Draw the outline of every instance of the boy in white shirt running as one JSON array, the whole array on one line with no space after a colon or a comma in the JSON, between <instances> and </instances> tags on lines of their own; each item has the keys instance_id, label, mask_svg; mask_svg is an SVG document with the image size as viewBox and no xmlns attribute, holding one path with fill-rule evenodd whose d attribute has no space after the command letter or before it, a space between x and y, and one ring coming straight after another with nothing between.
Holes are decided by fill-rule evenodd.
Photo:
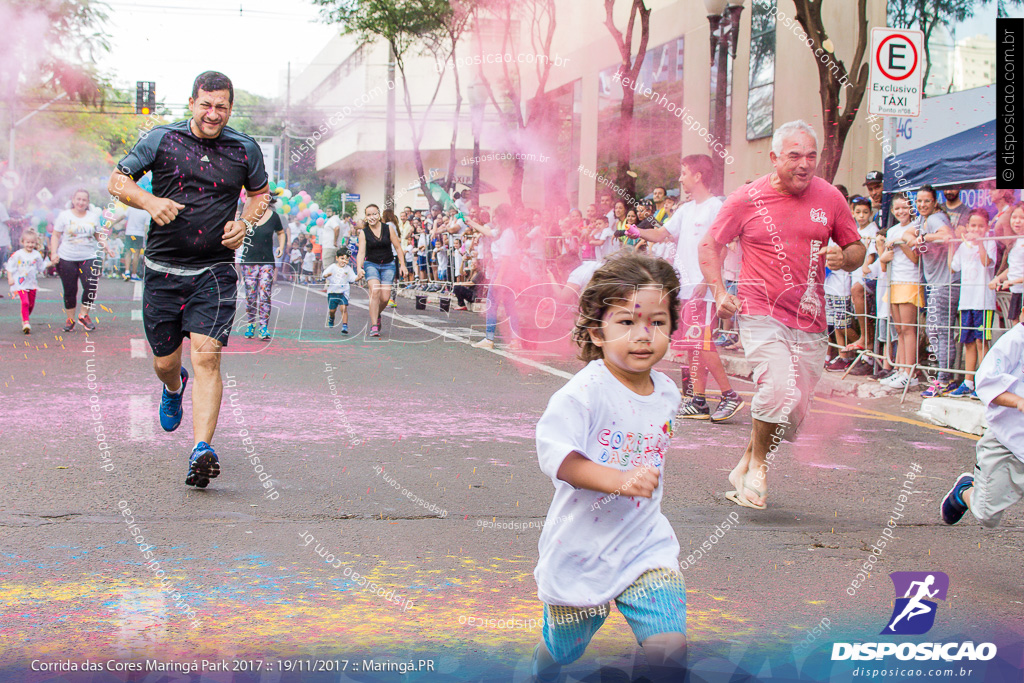
<instances>
[{"instance_id":1,"label":"boy in white shirt running","mask_svg":"<svg viewBox=\"0 0 1024 683\"><path fill-rule=\"evenodd\" d=\"M326 282L329 313L327 321L327 327L334 327L336 310L341 307L342 333L348 335L348 299L350 292L350 284L359 278L345 259L344 261L336 261L326 268L322 274Z\"/></svg>"},{"instance_id":2,"label":"boy in white shirt running","mask_svg":"<svg viewBox=\"0 0 1024 683\"><path fill-rule=\"evenodd\" d=\"M573 337L588 365L552 397L536 428L540 469L552 479L555 493L539 543L539 560L535 572L539 598L544 602L543 642L536 647L530 673L540 682L557 680L561 666L579 659L608 614L609 601L614 600L644 650L658 680L681 680L685 659L686 592L678 561L679 543L660 507L663 491L660 479L681 394L672 379L652 369L664 356L679 321L679 278L668 262L634 253L610 260L596 271L582 295Z\"/></svg>"},{"instance_id":3,"label":"boy in white shirt running","mask_svg":"<svg viewBox=\"0 0 1024 683\"><path fill-rule=\"evenodd\" d=\"M976 372L977 394L986 406L985 416L989 427L976 446L976 464L972 475L965 473L960 476L942 501L940 511L942 520L949 525L956 524L969 510L982 525L989 528L997 527L1004 511L1024 496L1024 324L1017 324L998 339Z\"/></svg>"},{"instance_id":4,"label":"boy in white shirt running","mask_svg":"<svg viewBox=\"0 0 1024 683\"><path fill-rule=\"evenodd\" d=\"M964 346L965 362L965 380L948 396L957 397L977 397L974 384L974 373L985 354L992 335L992 324L995 311L996 298L995 291L988 286L994 274L996 254L996 246L992 240L978 241L986 234L988 227L987 213L982 209L976 209L970 212L967 226L964 232L964 240L955 251L949 250L949 265L954 272L961 272L959 307L961 319L961 342Z\"/></svg>"}]
</instances>

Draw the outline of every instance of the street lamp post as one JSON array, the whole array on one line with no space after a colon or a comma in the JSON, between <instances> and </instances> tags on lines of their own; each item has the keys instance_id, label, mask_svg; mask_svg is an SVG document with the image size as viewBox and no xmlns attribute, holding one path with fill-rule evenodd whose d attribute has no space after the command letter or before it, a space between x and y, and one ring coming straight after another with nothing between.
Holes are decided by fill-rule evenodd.
<instances>
[{"instance_id":1,"label":"street lamp post","mask_svg":"<svg viewBox=\"0 0 1024 683\"><path fill-rule=\"evenodd\" d=\"M710 50L711 66L715 66L717 53L717 63L713 134L717 142L724 145L726 141L726 122L728 87L728 60L730 56L735 60L740 26L740 18L745 0L704 0L710 28ZM712 153L711 157L718 172L718 177L723 183L722 191L724 194L724 159L717 153Z\"/></svg>"},{"instance_id":2,"label":"street lamp post","mask_svg":"<svg viewBox=\"0 0 1024 683\"><path fill-rule=\"evenodd\" d=\"M480 199L479 195L480 165L479 159L480 153L480 140L484 107L486 102L488 89L479 74L476 80L469 86L468 91L472 118L473 144L473 150L474 162L472 168L472 188L477 198L478 204Z\"/></svg>"}]
</instances>

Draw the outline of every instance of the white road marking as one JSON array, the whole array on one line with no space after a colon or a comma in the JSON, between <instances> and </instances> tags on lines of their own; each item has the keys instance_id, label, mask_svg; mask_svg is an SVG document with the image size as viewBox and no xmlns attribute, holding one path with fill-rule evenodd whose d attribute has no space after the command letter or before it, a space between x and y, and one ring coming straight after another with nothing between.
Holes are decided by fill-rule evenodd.
<instances>
[{"instance_id":1,"label":"white road marking","mask_svg":"<svg viewBox=\"0 0 1024 683\"><path fill-rule=\"evenodd\" d=\"M135 441L142 441L154 439L153 418L152 412L153 400L152 395L129 395L130 440Z\"/></svg>"},{"instance_id":2,"label":"white road marking","mask_svg":"<svg viewBox=\"0 0 1024 683\"><path fill-rule=\"evenodd\" d=\"M518 355L497 348L495 349L477 349L507 358L550 374L568 380L574 377L574 373L569 373ZM434 327L422 323L415 319L392 312L392 309L387 309L382 315L391 317L438 335L447 340L456 341L471 345L471 341L451 332L453 331ZM326 298L326 293L303 285L292 284L293 287L305 289L318 294ZM368 310L368 303L360 301L350 301L350 305Z\"/></svg>"},{"instance_id":3,"label":"white road marking","mask_svg":"<svg viewBox=\"0 0 1024 683\"><path fill-rule=\"evenodd\" d=\"M130 339L131 358L145 358L147 357L145 340L140 338Z\"/></svg>"},{"instance_id":4,"label":"white road marking","mask_svg":"<svg viewBox=\"0 0 1024 683\"><path fill-rule=\"evenodd\" d=\"M143 289L142 282L135 282L133 289L133 301L141 301L142 297Z\"/></svg>"},{"instance_id":5,"label":"white road marking","mask_svg":"<svg viewBox=\"0 0 1024 683\"><path fill-rule=\"evenodd\" d=\"M131 321L140 321L143 319L141 310L136 309L131 311Z\"/></svg>"}]
</instances>

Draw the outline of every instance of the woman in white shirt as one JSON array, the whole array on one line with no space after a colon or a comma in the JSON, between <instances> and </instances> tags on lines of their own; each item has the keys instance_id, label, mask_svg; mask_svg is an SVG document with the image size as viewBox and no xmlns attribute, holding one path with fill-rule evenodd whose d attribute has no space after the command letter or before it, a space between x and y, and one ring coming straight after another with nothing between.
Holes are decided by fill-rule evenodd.
<instances>
[{"instance_id":1,"label":"woman in white shirt","mask_svg":"<svg viewBox=\"0 0 1024 683\"><path fill-rule=\"evenodd\" d=\"M106 243L106 232L100 228L101 210L90 207L89 193L84 188L75 192L72 198L72 208L62 211L55 221L50 249L52 261L62 281L64 296L64 307L67 319L62 331L69 332L75 327L75 311L79 282L83 291L77 319L88 331L95 330L95 325L88 313L95 299L97 282L101 274L100 252L105 251L112 257L114 253Z\"/></svg>"}]
</instances>

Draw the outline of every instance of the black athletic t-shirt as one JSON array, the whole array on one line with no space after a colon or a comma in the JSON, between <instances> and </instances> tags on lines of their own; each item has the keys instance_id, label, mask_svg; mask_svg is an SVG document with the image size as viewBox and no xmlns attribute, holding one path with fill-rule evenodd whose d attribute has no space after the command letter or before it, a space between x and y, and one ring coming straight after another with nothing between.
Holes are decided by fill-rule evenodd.
<instances>
[{"instance_id":1,"label":"black athletic t-shirt","mask_svg":"<svg viewBox=\"0 0 1024 683\"><path fill-rule=\"evenodd\" d=\"M275 265L274 248L274 234L284 230L280 217L277 213L273 213L265 223L255 226L254 230L244 238L240 260L244 265Z\"/></svg>"},{"instance_id":2,"label":"black athletic t-shirt","mask_svg":"<svg viewBox=\"0 0 1024 683\"><path fill-rule=\"evenodd\" d=\"M253 138L226 127L216 139L197 138L190 130L190 118L170 124L156 127L141 137L132 150L117 165L118 170L136 181L149 171L153 173L152 188L155 196L174 200L185 207L170 224L160 226L152 221L146 252L146 257L157 263L186 268L202 267L234 261L234 252L221 244L225 224L234 219L241 188L251 191L263 188L268 182L261 150Z\"/></svg>"}]
</instances>

